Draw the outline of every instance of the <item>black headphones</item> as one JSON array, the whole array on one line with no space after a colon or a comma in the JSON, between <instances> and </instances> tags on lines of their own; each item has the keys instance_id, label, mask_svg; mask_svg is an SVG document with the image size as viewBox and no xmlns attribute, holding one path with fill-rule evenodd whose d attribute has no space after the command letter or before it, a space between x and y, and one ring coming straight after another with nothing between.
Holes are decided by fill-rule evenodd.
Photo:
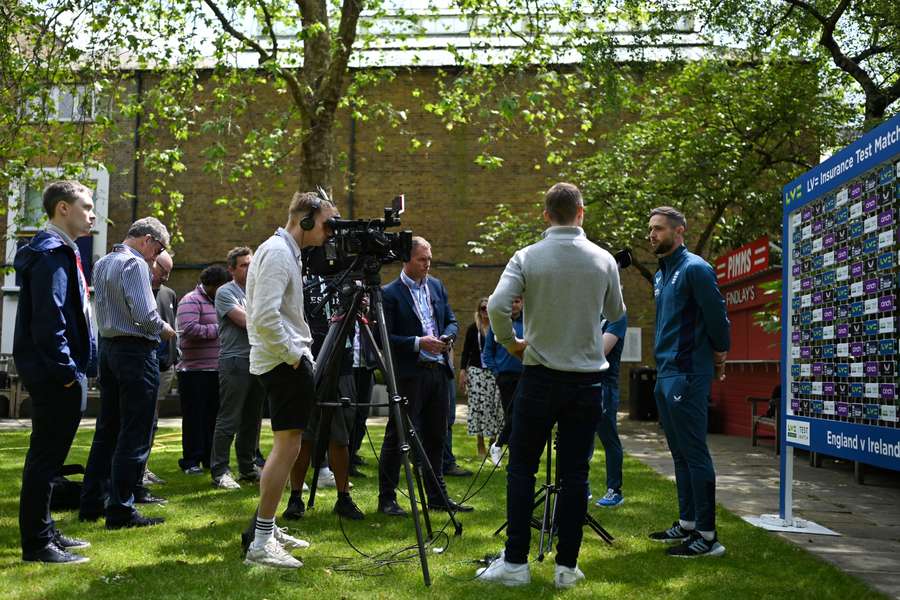
<instances>
[{"instance_id":1,"label":"black headphones","mask_svg":"<svg viewBox=\"0 0 900 600\"><path fill-rule=\"evenodd\" d=\"M309 211L300 221L301 230L308 231L315 229L315 213L320 210L323 200L330 203L331 201L326 192L321 187L317 186L317 193L318 197L311 199L309 207Z\"/></svg>"}]
</instances>

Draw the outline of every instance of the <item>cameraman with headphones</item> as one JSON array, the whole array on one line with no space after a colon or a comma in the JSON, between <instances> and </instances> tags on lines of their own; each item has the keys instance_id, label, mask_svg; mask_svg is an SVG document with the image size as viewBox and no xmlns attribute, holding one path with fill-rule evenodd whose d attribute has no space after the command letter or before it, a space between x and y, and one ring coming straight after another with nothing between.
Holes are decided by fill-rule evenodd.
<instances>
[{"instance_id":1,"label":"cameraman with headphones","mask_svg":"<svg viewBox=\"0 0 900 600\"><path fill-rule=\"evenodd\" d=\"M298 456L303 431L307 426L315 401L315 390L311 332L304 313L301 248L322 245L332 234L326 221L338 213L333 204L314 193L297 193L291 199L287 224L259 246L249 269L246 283L247 329L250 345L250 372L260 377L268 397L274 443L260 478L260 498L253 536L246 553L244 564L296 569L303 564L285 550L307 548L308 543L284 533L275 526L275 515L292 467Z\"/></svg>"}]
</instances>

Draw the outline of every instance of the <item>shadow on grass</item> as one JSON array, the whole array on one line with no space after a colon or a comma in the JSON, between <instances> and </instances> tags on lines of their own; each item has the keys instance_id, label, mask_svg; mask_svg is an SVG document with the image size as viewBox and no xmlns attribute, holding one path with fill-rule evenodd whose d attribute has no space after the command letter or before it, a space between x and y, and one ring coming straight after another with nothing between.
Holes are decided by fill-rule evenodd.
<instances>
[{"instance_id":1,"label":"shadow on grass","mask_svg":"<svg viewBox=\"0 0 900 600\"><path fill-rule=\"evenodd\" d=\"M443 553L428 553L434 585L425 589L415 552L408 552L409 562L378 569L348 546L344 535L366 555L390 553L415 543L412 521L377 514L377 465L369 450L365 479L356 479L353 497L367 515L362 522L340 522L331 511L336 495L332 489L319 490L316 509L297 522L277 522L314 545L300 554L306 566L290 572L245 567L240 558L239 535L256 508L258 488L248 485L237 491L213 489L209 477L187 477L178 470L173 431L162 432L166 445L154 449L151 466L170 483L154 491L170 499L167 507L147 506L139 509L148 515L168 518L163 526L137 530L106 531L101 523L79 523L75 512L55 515L63 532L90 540L94 546L84 551L92 562L71 567L25 564L19 560L17 518L19 477L23 452L0 452L0 587L2 600L71 600L74 596L95 600L133 598L268 598L291 597L416 599L426 597L460 599L483 595L494 599L555 597L552 554L543 564L532 563L532 583L524 589L499 588L471 581L477 566L471 560L502 549L504 537L491 535L505 521L505 471L496 471L481 493L469 501L477 511L460 516L465 531L461 538L452 537ZM648 541L646 533L669 526L676 514L674 485L628 457L625 464L626 504L612 511L590 507L591 512L617 539L613 546L606 545L587 529L579 561L589 580L564 595L574 598L677 598L729 600L748 598L855 598L880 597L861 583L800 550L720 509L719 532L728 553L721 559L686 561L665 557L665 547ZM477 469L473 442L458 427L454 442L458 459L468 468ZM83 462L91 432L81 432L68 462ZM603 455L595 454L591 476L595 494L603 488ZM452 496L459 499L470 485L470 479L447 479ZM0 444L4 449L25 439L20 432L0 434ZM442 513L431 513L436 532L448 518ZM410 502L400 495L397 501L408 510ZM377 449L381 437L379 431L372 437Z\"/></svg>"}]
</instances>

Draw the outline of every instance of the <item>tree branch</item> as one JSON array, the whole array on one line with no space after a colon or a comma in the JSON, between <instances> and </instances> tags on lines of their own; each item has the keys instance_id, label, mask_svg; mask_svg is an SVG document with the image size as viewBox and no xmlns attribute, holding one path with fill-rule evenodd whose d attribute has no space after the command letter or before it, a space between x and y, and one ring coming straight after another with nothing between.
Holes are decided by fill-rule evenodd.
<instances>
[{"instance_id":1,"label":"tree branch","mask_svg":"<svg viewBox=\"0 0 900 600\"><path fill-rule=\"evenodd\" d=\"M694 253L703 256L706 246L711 238L714 231L730 202L721 202L715 205L715 210L697 241L694 248Z\"/></svg>"},{"instance_id":2,"label":"tree branch","mask_svg":"<svg viewBox=\"0 0 900 600\"><path fill-rule=\"evenodd\" d=\"M248 37L233 26L218 6L211 0L202 0L212 10L227 33L239 41L257 52L260 58L260 65L271 61L278 76L282 77L287 84L296 105L301 112L308 111L310 106L304 96L298 79L290 70L281 68L274 59L273 55L268 52L256 41Z\"/></svg>"},{"instance_id":3,"label":"tree branch","mask_svg":"<svg viewBox=\"0 0 900 600\"><path fill-rule=\"evenodd\" d=\"M820 44L829 51L836 66L851 76L861 86L866 97L867 105L882 93L872 78L870 74L843 53L834 36L836 25L850 4L850 0L841 0L830 16L826 18L814 7L804 0L782 0L802 9L822 23L822 31L820 37Z\"/></svg>"},{"instance_id":4,"label":"tree branch","mask_svg":"<svg viewBox=\"0 0 900 600\"><path fill-rule=\"evenodd\" d=\"M267 7L267 3L263 0L258 3L262 12L272 45L272 57L273 59L277 58L278 52L278 46L277 37L274 30L270 13Z\"/></svg>"},{"instance_id":5,"label":"tree branch","mask_svg":"<svg viewBox=\"0 0 900 600\"><path fill-rule=\"evenodd\" d=\"M340 98L344 79L356 36L358 20L362 10L362 0L343 0L337 38L337 46L331 59L328 71L322 83L323 100L330 111L335 110Z\"/></svg>"},{"instance_id":6,"label":"tree branch","mask_svg":"<svg viewBox=\"0 0 900 600\"><path fill-rule=\"evenodd\" d=\"M823 15L813 6L803 0L782 0L803 10L812 16L822 24L823 26L827 24L828 19Z\"/></svg>"},{"instance_id":7,"label":"tree branch","mask_svg":"<svg viewBox=\"0 0 900 600\"><path fill-rule=\"evenodd\" d=\"M878 54L891 51L896 50L898 46L888 45L874 45L874 46L867 48L849 59L858 64L871 57Z\"/></svg>"},{"instance_id":8,"label":"tree branch","mask_svg":"<svg viewBox=\"0 0 900 600\"><path fill-rule=\"evenodd\" d=\"M246 46L256 51L260 58L261 64L270 60L274 57L266 51L260 44L235 28L217 5L211 0L202 0L213 12L226 32Z\"/></svg>"}]
</instances>

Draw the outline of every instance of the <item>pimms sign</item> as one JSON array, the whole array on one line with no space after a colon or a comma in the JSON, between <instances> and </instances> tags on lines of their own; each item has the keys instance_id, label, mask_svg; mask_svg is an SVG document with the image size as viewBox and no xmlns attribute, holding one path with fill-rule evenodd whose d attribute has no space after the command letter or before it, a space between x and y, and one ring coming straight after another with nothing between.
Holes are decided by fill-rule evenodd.
<instances>
[{"instance_id":1,"label":"pimms sign","mask_svg":"<svg viewBox=\"0 0 900 600\"><path fill-rule=\"evenodd\" d=\"M768 237L764 237L747 244L717 259L715 268L718 281L720 286L742 279L766 269L769 265L769 242Z\"/></svg>"}]
</instances>

